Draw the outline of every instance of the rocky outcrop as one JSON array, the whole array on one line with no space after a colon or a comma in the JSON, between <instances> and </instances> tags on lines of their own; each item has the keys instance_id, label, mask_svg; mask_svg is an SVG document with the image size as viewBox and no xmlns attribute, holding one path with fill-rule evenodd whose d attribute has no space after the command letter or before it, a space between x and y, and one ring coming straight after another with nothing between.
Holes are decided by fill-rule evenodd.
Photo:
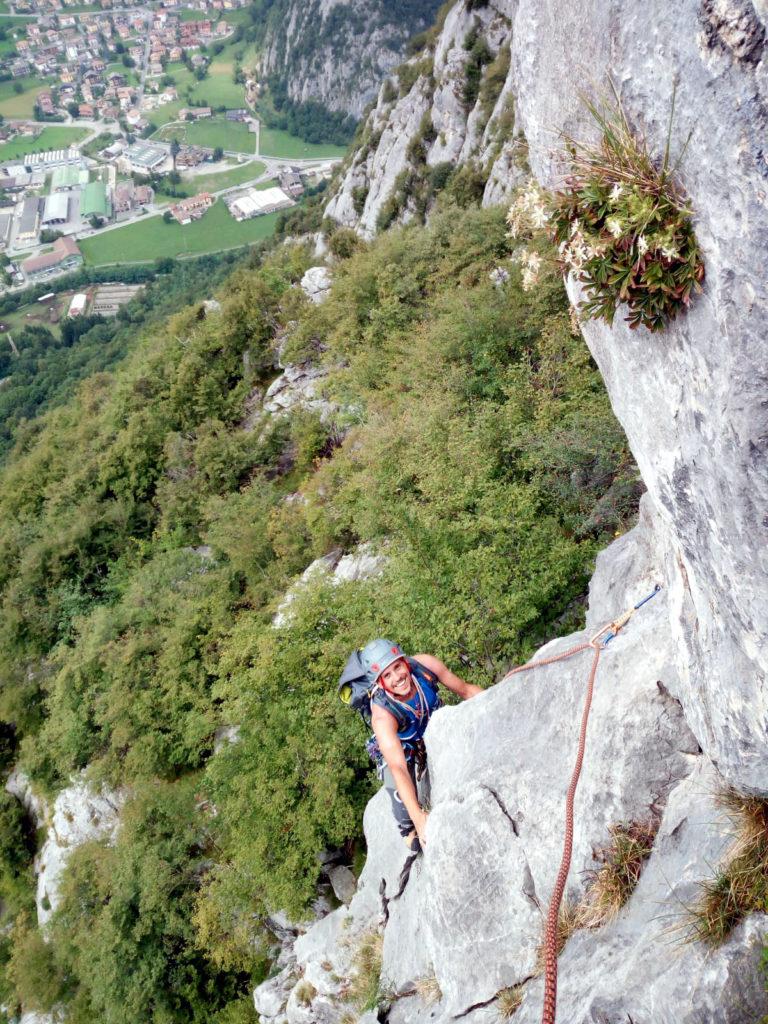
<instances>
[{"instance_id":1,"label":"rocky outcrop","mask_svg":"<svg viewBox=\"0 0 768 1024\"><path fill-rule=\"evenodd\" d=\"M767 455L768 445L768 292L763 271L768 233L768 172L763 143L768 119L767 9L748 0L657 2L638 8L514 0L492 0L486 5L455 3L434 48L433 61L404 96L388 102L383 88L358 151L327 210L338 220L370 235L399 175L412 170L413 143L428 117L437 135L426 148L426 162L484 160L485 203L497 203L517 184L523 148L538 181L552 187L563 173L558 132L586 138L594 129L580 99L586 83L616 83L628 118L662 154L675 90L672 150L679 153L694 129L678 172L689 194L707 270L706 288L689 313L660 334L591 322L582 327L648 488L641 525L602 554L591 588L587 632L545 647L538 657L564 649L641 596L655 580L665 587L603 655L577 807L577 828L568 895L578 900L611 824L658 811L662 821L639 885L615 922L573 934L560 959L560 1018L574 1024L628 1021L746 1024L766 1014L768 1001L758 965L768 932L766 915L749 916L716 951L685 941L686 913L702 880L712 879L731 837L713 795L727 784L744 791L768 794L768 636ZM400 994L387 1019L398 1022L498 1019L497 992L520 984L525 998L514 1019L526 1023L541 1018L541 980L533 977L542 921L559 857L563 795L574 753L576 722L586 671L580 659L509 679L475 701L437 714L427 734L433 785L427 849L400 901L388 903L382 974ZM490 150L445 80L460 77L459 45L473 24L493 53L510 46L510 69L497 103L514 112L514 127ZM374 799L366 817L370 860L348 914L347 930L370 928L382 920L379 884L391 895L402 860L383 797ZM300 941L298 967L321 955L340 971L350 967L332 917ZM418 975L436 977L443 999L430 1009L409 993ZM407 200L397 216L410 216Z\"/></svg>"},{"instance_id":2,"label":"rocky outcrop","mask_svg":"<svg viewBox=\"0 0 768 1024\"><path fill-rule=\"evenodd\" d=\"M656 542L670 594L670 626L676 641L679 695L701 744L732 783L763 792L768 765L766 673L768 658L766 507L768 503L765 322L768 305L764 273L768 168L763 145L768 106L765 46L768 12L746 0L653 5L615 17L611 4L579 5L528 0L493 0L475 10L462 1L451 8L434 48L431 86L427 68L404 97L387 105L383 88L369 122L369 142L357 153L328 209L329 215L369 235L408 160L408 150L426 114L437 134L426 151L428 166L447 158L460 164L481 151L488 175L484 202L498 202L520 178L514 152L524 138L532 170L545 186L557 183L561 167L558 131L584 137L594 130L582 103L585 67L593 83L618 82L626 113L660 155L664 150L674 90L677 97L671 149L679 153L693 130L678 173L689 194L708 271L705 293L688 314L663 333L630 332L618 316L613 328L592 322L583 327L659 515ZM463 40L474 25L493 53L510 46L511 68L481 142L473 142L472 114L461 109L458 96ZM513 96L516 137L508 130L497 155L483 145L496 117ZM708 96L706 130L700 120L700 96ZM409 217L407 201L398 215Z\"/></svg>"},{"instance_id":3,"label":"rocky outcrop","mask_svg":"<svg viewBox=\"0 0 768 1024\"><path fill-rule=\"evenodd\" d=\"M37 879L36 901L38 922L41 927L47 923L60 902L59 887L68 860L74 848L87 842L114 838L118 827L120 810L125 799L125 793L108 791L104 788L97 792L83 779L74 779L57 796L52 807L34 793L29 779L19 770L12 772L6 783L6 790L16 796L30 812L37 827L47 829L46 839L34 862L34 868Z\"/></svg>"},{"instance_id":4,"label":"rocky outcrop","mask_svg":"<svg viewBox=\"0 0 768 1024\"><path fill-rule=\"evenodd\" d=\"M382 571L385 563L385 556L375 552L370 544L362 544L354 552L344 555L340 549L336 549L312 562L287 592L279 605L272 622L274 628L281 628L289 624L291 619L291 606L304 588L319 577L327 577L335 584L367 579Z\"/></svg>"},{"instance_id":5,"label":"rocky outcrop","mask_svg":"<svg viewBox=\"0 0 768 1024\"><path fill-rule=\"evenodd\" d=\"M315 1020L340 1021L357 943L373 929L383 928L383 977L394 1001L388 1021L446 1023L459 1017L476 1023L498 1019L497 995L507 987L521 984L525 999L514 1020L540 1020L541 985L536 966L544 919L560 856L564 793L573 763L590 654L586 653L507 679L474 700L436 713L426 735L432 779L428 844L401 897L396 897L405 854L383 791L370 804L364 817L369 857L352 903L328 915L296 940L291 972L272 984L269 1011L257 991L257 1002L264 1021L292 1019L296 995L324 994ZM634 617L602 655L589 729L587 754L576 806L576 834L567 898L578 903L614 824L660 817L659 831L639 884L616 920L600 928L576 931L560 960L562 1018L574 1024L624 1020L747 1023L768 1012L768 997L758 969L762 946L768 936L768 916L755 914L715 952L688 939L686 910L727 850L732 836L714 797L724 782L687 723L682 705L671 694L679 688L675 639L668 627L672 596L664 590ZM592 584L586 631L546 645L533 660L554 655L580 642L652 589L665 568L656 551L657 517L646 500L640 525L601 554ZM442 999L428 1008L415 993L424 978L436 979Z\"/></svg>"},{"instance_id":6,"label":"rocky outcrop","mask_svg":"<svg viewBox=\"0 0 768 1024\"><path fill-rule=\"evenodd\" d=\"M276 74L284 84L290 99L296 102L319 101L331 110L347 112L357 119L375 94L383 76L404 59L407 39L430 26L439 4L438 0L414 0L395 4L381 0L359 0L353 6L345 0L285 0L277 5L266 37L261 60L262 76Z\"/></svg>"},{"instance_id":7,"label":"rocky outcrop","mask_svg":"<svg viewBox=\"0 0 768 1024\"><path fill-rule=\"evenodd\" d=\"M447 169L474 163L487 180L484 201L498 203L525 178L525 145L514 132L514 78L505 76L513 30L514 2L493 2L484 4L457 3L450 9L436 41L408 62L402 75L387 78L379 91L375 107L369 114L359 144L326 210L326 215L368 237L375 233L386 205L395 203L394 218L406 222L421 211L419 204L428 206L439 186L435 184L434 169L441 165ZM481 83L475 95L467 89L467 77L473 61L472 39L483 42L487 55L481 67Z\"/></svg>"}]
</instances>

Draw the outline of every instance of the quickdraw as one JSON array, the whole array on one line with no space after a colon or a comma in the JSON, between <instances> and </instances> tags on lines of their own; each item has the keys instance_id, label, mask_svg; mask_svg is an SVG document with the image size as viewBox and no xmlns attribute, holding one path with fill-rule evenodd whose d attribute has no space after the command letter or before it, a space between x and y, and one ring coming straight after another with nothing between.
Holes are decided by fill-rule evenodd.
<instances>
[{"instance_id":1,"label":"quickdraw","mask_svg":"<svg viewBox=\"0 0 768 1024\"><path fill-rule=\"evenodd\" d=\"M627 624L637 610L653 598L663 588L657 583L653 591L617 619L609 623L592 636L590 640L579 644L558 655L540 659L514 669L505 675L502 681L516 674L566 659L589 648L594 651L588 679L580 730L577 756L566 798L565 834L561 862L549 904L545 937L545 973L542 1024L555 1024L557 996L557 926L560 907L571 862L574 824L573 817L575 795L581 771L585 749L587 728L597 670L601 653Z\"/></svg>"}]
</instances>

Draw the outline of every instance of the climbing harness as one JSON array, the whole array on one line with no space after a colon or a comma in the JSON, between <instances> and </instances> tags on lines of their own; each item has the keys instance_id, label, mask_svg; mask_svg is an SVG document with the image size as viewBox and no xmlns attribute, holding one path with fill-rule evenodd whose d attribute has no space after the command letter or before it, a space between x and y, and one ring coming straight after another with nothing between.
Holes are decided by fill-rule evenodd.
<instances>
[{"instance_id":1,"label":"climbing harness","mask_svg":"<svg viewBox=\"0 0 768 1024\"><path fill-rule=\"evenodd\" d=\"M570 648L561 654L536 660L514 669L505 675L501 681L519 673L567 659L589 648L594 651L588 679L579 735L578 752L566 798L566 810L565 833L561 863L549 905L545 937L545 973L542 1024L555 1024L557 993L557 927L560 907L571 862L574 824L573 819L574 800L584 757L587 727L597 670L601 653L626 625L637 610L653 598L661 589L661 584L656 584L653 591L618 618L602 628L587 641Z\"/></svg>"}]
</instances>

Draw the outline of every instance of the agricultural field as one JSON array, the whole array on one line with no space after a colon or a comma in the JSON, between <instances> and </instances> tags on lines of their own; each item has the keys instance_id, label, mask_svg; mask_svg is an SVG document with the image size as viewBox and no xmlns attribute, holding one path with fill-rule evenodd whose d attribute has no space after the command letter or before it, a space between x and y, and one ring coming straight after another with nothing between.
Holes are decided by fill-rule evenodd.
<instances>
[{"instance_id":1,"label":"agricultural field","mask_svg":"<svg viewBox=\"0 0 768 1024\"><path fill-rule=\"evenodd\" d=\"M184 189L185 195L190 196L204 191L213 192L243 184L259 177L264 172L266 164L256 161L251 161L241 165L235 165L226 170L218 172L205 174L197 174L184 179L180 188ZM160 188L155 191L155 202L166 203L172 203L182 196L171 196Z\"/></svg>"},{"instance_id":2,"label":"agricultural field","mask_svg":"<svg viewBox=\"0 0 768 1024\"><path fill-rule=\"evenodd\" d=\"M28 136L20 136L6 143L0 145L0 161L6 161L16 159L27 154L66 148L77 143L89 134L87 129L75 127L54 125L44 128L39 136L34 139Z\"/></svg>"},{"instance_id":3,"label":"agricultural field","mask_svg":"<svg viewBox=\"0 0 768 1024\"><path fill-rule=\"evenodd\" d=\"M174 223L166 224L161 216L153 216L121 228L115 229L80 241L80 247L88 265L103 265L119 262L148 262L157 258L196 255L233 248L264 239L273 233L278 212L238 223L230 215L224 203L220 199L201 219L185 226Z\"/></svg>"},{"instance_id":4,"label":"agricultural field","mask_svg":"<svg viewBox=\"0 0 768 1024\"><path fill-rule=\"evenodd\" d=\"M224 118L209 118L197 122L166 125L155 134L154 138L166 141L176 138L180 142L214 148L219 146L226 151L253 154L255 150L256 138L244 124L227 122ZM344 156L346 148L329 144L310 144L282 130L261 127L259 155L287 159L305 159Z\"/></svg>"},{"instance_id":5,"label":"agricultural field","mask_svg":"<svg viewBox=\"0 0 768 1024\"><path fill-rule=\"evenodd\" d=\"M51 83L37 77L31 76L12 80L0 82L0 112L4 117L17 118L33 118L35 101L38 94L45 89L50 87ZM17 93L15 87L18 82L22 87L22 91Z\"/></svg>"},{"instance_id":6,"label":"agricultural field","mask_svg":"<svg viewBox=\"0 0 768 1024\"><path fill-rule=\"evenodd\" d=\"M343 157L346 152L346 147L322 143L318 144L308 143L296 136L292 135L285 131L266 127L262 125L260 135L260 155L289 159L301 159Z\"/></svg>"}]
</instances>

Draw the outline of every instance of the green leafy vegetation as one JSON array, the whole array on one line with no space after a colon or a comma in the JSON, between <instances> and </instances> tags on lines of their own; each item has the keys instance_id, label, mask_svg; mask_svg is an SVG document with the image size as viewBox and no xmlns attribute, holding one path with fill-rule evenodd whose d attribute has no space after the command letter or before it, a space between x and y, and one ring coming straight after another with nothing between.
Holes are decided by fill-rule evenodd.
<instances>
[{"instance_id":1,"label":"green leafy vegetation","mask_svg":"<svg viewBox=\"0 0 768 1024\"><path fill-rule=\"evenodd\" d=\"M361 722L336 699L335 680L350 650L375 635L395 635L409 651L431 650L474 682L487 686L547 638L581 624L583 594L599 547L632 522L638 495L637 474L589 353L572 329L560 276L552 270L528 293L510 256L503 211L446 205L429 224L389 232L370 245L340 235L331 294L321 306L310 302L297 285L313 258L301 245L253 255L218 289L219 312L207 313L197 301L161 324L146 324L121 365L86 379L70 401L28 424L0 476L0 720L13 725L14 753L39 788L52 793L83 768L94 781L131 787L116 845L89 845L73 855L48 945L23 917L15 924L7 978L26 1007L62 1000L72 1021L246 1021L248 987L264 973L264 918L276 906L297 914L315 896L319 850L360 840L363 807L375 788ZM307 409L252 424L246 416L275 375L274 352L279 338L286 359L323 358L329 367L328 395L339 411L324 419ZM287 590L314 558L365 543L386 554L380 577L337 585L321 574L296 591L288 621L275 628L272 619ZM238 725L239 741L213 754L216 728ZM509 282L497 288L488 276L498 266L511 266Z\"/></svg>"},{"instance_id":2,"label":"green leafy vegetation","mask_svg":"<svg viewBox=\"0 0 768 1024\"><path fill-rule=\"evenodd\" d=\"M669 141L660 167L655 161L644 138L632 130L618 99L615 105L602 108L590 103L586 104L601 131L600 143L594 147L568 138L571 166L564 189L556 193L552 202L552 227L563 265L585 283L587 299L579 307L586 318L600 318L611 324L619 304L626 303L630 311L626 319L632 329L641 326L657 332L688 307L693 293L700 291L705 267L694 232L691 212L670 164Z\"/></svg>"},{"instance_id":3,"label":"green leafy vegetation","mask_svg":"<svg viewBox=\"0 0 768 1024\"><path fill-rule=\"evenodd\" d=\"M222 254L168 267L153 285L159 269L155 264L104 273L86 268L57 282L47 282L36 289L6 297L0 305L3 328L12 330L16 353L0 335L0 379L3 383L0 393L0 461L5 458L19 434L31 428L25 422L46 409L70 399L78 383L90 375L109 369L126 354L139 331L145 329L148 323L166 317L169 312L193 300L203 289L214 287L231 268L236 254ZM84 288L100 279L114 281L116 277L126 283L148 283L142 293L119 311L115 320L65 319L61 326L45 325L51 302L42 305L35 300L34 292L67 284L69 297L77 287ZM33 301L12 312L13 304L30 296ZM58 308L68 308L69 298L64 298Z\"/></svg>"}]
</instances>

